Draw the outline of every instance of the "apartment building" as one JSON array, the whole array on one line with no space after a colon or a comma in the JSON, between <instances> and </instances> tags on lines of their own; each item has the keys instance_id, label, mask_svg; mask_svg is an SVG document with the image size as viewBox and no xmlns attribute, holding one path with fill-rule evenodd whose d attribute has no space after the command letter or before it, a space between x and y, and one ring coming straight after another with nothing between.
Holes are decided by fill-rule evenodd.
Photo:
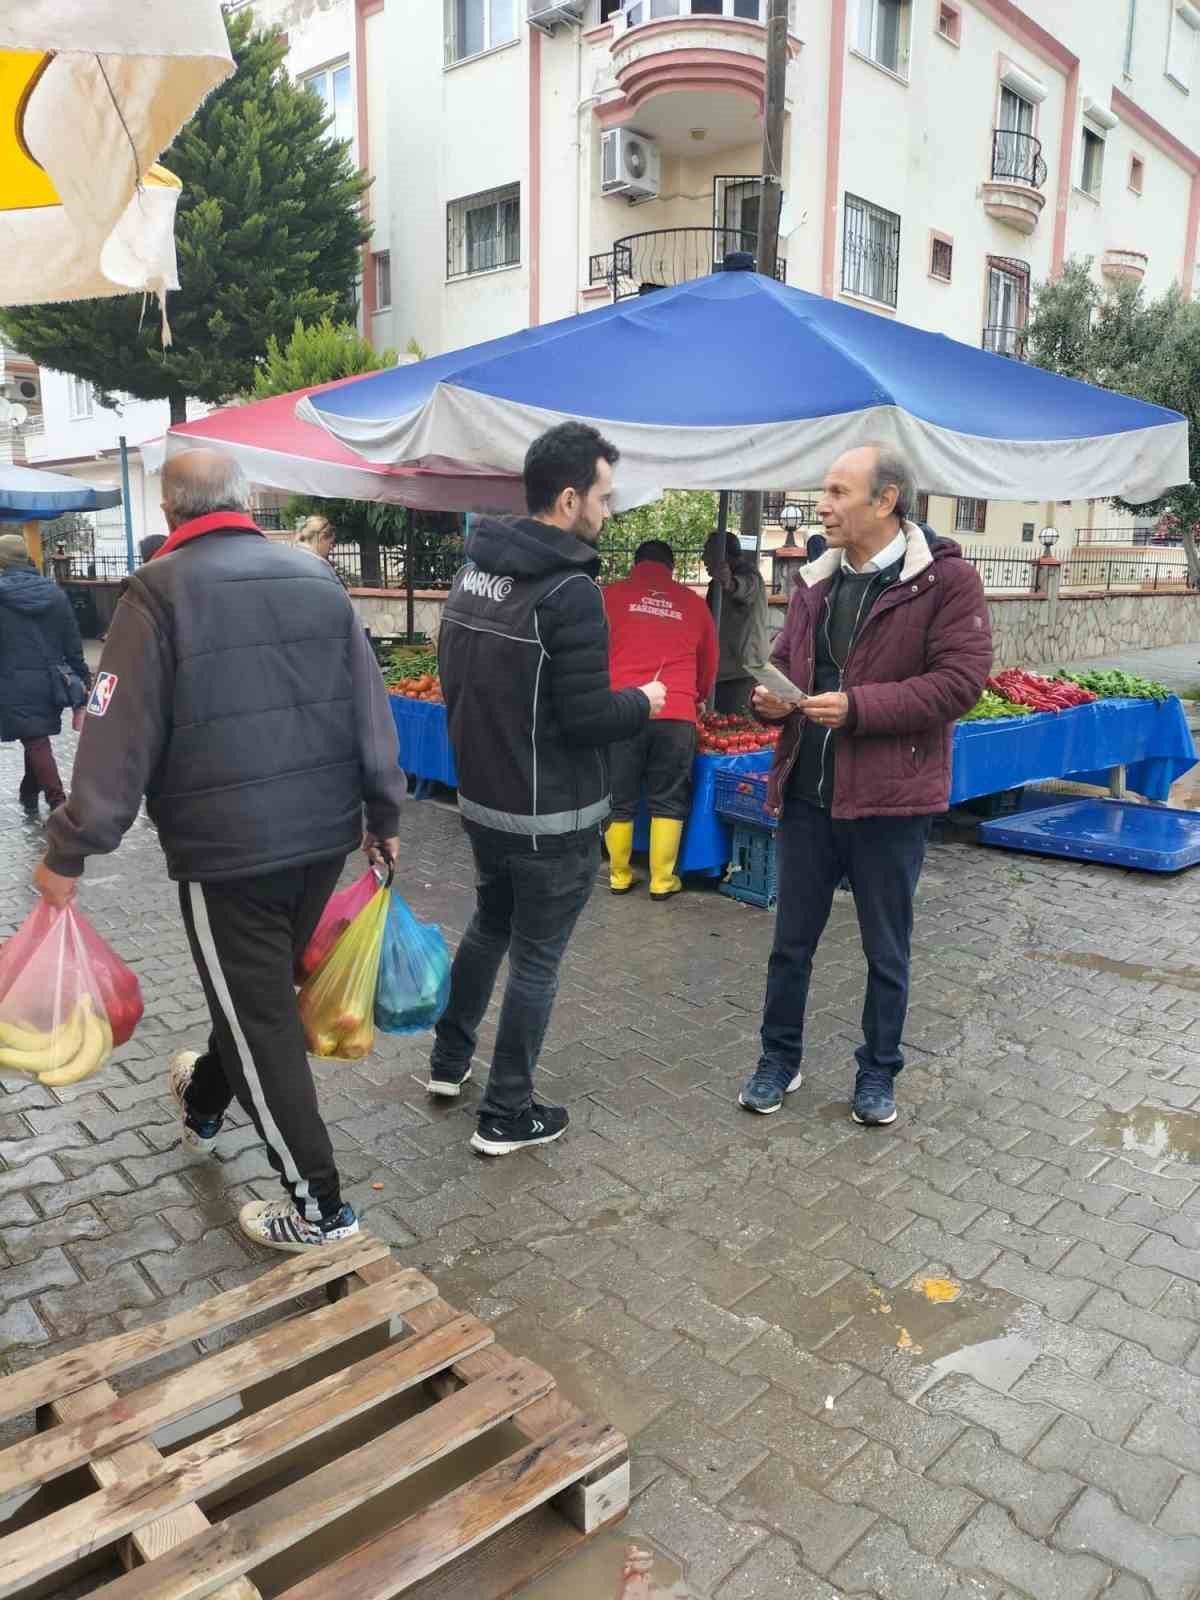
<instances>
[{"instance_id":1,"label":"apartment building","mask_svg":"<svg viewBox=\"0 0 1200 1600\"><path fill-rule=\"evenodd\" d=\"M793 0L783 158L782 276L790 283L1020 359L1032 285L1056 272L1069 256L1090 256L1104 277L1141 279L1153 295L1175 282L1193 291L1200 207L1200 9L1186 0ZM392 95L388 135L403 220L389 262L402 339L412 333L427 350L444 350L712 270L730 249L755 247L760 189L767 0L386 0L382 31ZM1107 506L1007 506L933 498L929 517L941 530L984 542L1030 539L1049 521L1063 532L1122 521Z\"/></svg>"}]
</instances>

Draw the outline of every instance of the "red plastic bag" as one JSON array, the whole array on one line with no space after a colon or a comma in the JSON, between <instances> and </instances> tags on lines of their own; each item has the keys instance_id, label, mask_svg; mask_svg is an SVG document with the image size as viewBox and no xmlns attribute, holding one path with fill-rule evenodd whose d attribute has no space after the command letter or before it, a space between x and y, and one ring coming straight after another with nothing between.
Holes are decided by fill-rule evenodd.
<instances>
[{"instance_id":1,"label":"red plastic bag","mask_svg":"<svg viewBox=\"0 0 1200 1600\"><path fill-rule=\"evenodd\" d=\"M96 1071L108 1058L115 1044L129 1038L143 1011L137 979L73 907L57 911L42 901L0 951L0 1070L32 1075L51 1088L76 1082Z\"/></svg>"},{"instance_id":2,"label":"red plastic bag","mask_svg":"<svg viewBox=\"0 0 1200 1600\"><path fill-rule=\"evenodd\" d=\"M355 918L371 900L379 887L379 880L373 869L369 868L360 878L345 888L331 895L311 938L296 966L296 980L299 985L311 977Z\"/></svg>"}]
</instances>

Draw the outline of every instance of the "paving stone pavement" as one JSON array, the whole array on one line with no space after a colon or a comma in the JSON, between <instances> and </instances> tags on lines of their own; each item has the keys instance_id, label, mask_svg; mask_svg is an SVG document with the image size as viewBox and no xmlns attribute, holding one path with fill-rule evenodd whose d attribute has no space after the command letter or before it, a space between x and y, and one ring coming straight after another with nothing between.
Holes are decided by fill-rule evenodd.
<instances>
[{"instance_id":1,"label":"paving stone pavement","mask_svg":"<svg viewBox=\"0 0 1200 1600\"><path fill-rule=\"evenodd\" d=\"M572 1398L608 1416L632 1438L635 1497L626 1528L683 1567L691 1594L719 1600L873 1594L883 1600L1197 1599L1200 1585L1200 978L1191 948L1200 908L1200 875L1166 879L986 851L959 838L934 844L919 894L913 1000L899 1122L890 1130L858 1130L847 1117L864 968L849 900L840 896L815 974L805 1084L777 1117L750 1118L733 1101L751 1063L772 918L703 889L661 906L596 891L570 949L543 1060L540 1093L570 1106L572 1129L560 1144L487 1165L466 1148L479 1084L458 1106L433 1106L420 1087L427 1041L385 1039L366 1062L315 1066L350 1199L401 1259L433 1274L447 1298L491 1322L506 1345L550 1366ZM148 1010L135 1039L94 1079L60 1091L0 1078L0 1372L153 1317L256 1275L266 1259L237 1233L236 1206L276 1190L251 1129L235 1116L214 1161L182 1149L163 1067L172 1050L203 1039L205 1011L153 830L143 817L117 856L93 861L80 898L86 914L140 973ZM468 855L452 810L425 802L404 812L400 883L417 911L457 937L473 903ZM17 808L14 747L0 745L0 937L23 918L44 831ZM964 1286L954 1303L931 1304L914 1282L948 1276ZM0 1444L33 1426L20 1418L0 1432Z\"/></svg>"}]
</instances>

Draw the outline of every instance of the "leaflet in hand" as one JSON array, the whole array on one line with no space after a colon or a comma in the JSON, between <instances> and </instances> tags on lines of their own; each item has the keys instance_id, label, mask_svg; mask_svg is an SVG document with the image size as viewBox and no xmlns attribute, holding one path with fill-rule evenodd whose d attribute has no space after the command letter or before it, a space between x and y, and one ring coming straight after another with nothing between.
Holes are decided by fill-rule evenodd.
<instances>
[{"instance_id":1,"label":"leaflet in hand","mask_svg":"<svg viewBox=\"0 0 1200 1600\"><path fill-rule=\"evenodd\" d=\"M752 674L757 683L777 698L790 704L798 705L808 697L805 692L796 687L782 672L768 663L752 668Z\"/></svg>"}]
</instances>

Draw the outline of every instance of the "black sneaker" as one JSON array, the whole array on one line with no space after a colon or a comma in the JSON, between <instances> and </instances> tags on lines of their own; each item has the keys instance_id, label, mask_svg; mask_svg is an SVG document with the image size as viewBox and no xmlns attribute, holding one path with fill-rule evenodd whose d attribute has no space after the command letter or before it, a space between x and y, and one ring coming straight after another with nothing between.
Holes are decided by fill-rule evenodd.
<instances>
[{"instance_id":1,"label":"black sneaker","mask_svg":"<svg viewBox=\"0 0 1200 1600\"><path fill-rule=\"evenodd\" d=\"M430 1094L440 1097L451 1098L458 1098L461 1094L463 1087L472 1077L472 1066L469 1062L463 1067L456 1067L431 1061L429 1078L425 1086Z\"/></svg>"},{"instance_id":2,"label":"black sneaker","mask_svg":"<svg viewBox=\"0 0 1200 1600\"><path fill-rule=\"evenodd\" d=\"M560 1138L566 1129L569 1119L567 1108L541 1105L535 1102L524 1113L512 1118L483 1117L469 1144L477 1151L492 1156L504 1156L524 1148L547 1144Z\"/></svg>"},{"instance_id":3,"label":"black sneaker","mask_svg":"<svg viewBox=\"0 0 1200 1600\"><path fill-rule=\"evenodd\" d=\"M863 1126L882 1126L891 1124L898 1117L894 1097L894 1074L886 1068L858 1068L852 1114L852 1121Z\"/></svg>"}]
</instances>

